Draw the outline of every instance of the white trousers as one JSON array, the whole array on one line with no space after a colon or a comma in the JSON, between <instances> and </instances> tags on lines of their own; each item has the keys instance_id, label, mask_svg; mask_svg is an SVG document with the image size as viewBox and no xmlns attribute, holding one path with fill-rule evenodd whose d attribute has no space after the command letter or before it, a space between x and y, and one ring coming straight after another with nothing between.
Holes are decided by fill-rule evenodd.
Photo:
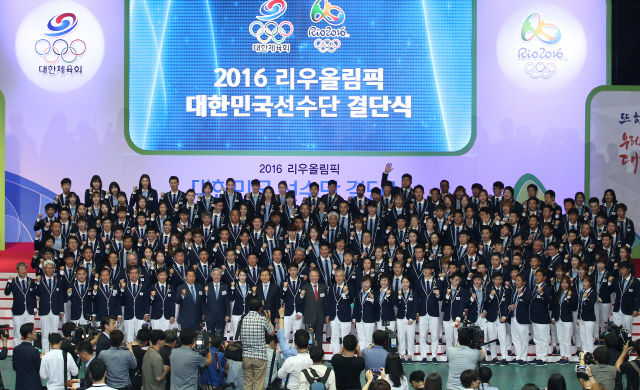
<instances>
[{"instance_id":1,"label":"white trousers","mask_svg":"<svg viewBox=\"0 0 640 390\"><path fill-rule=\"evenodd\" d=\"M476 326L479 326L486 336L485 341L488 341L492 339L491 337L488 337L487 332L487 322L485 318L479 317L475 323ZM482 347L481 348L486 358L487 350L487 346L486 345Z\"/></svg>"},{"instance_id":2,"label":"white trousers","mask_svg":"<svg viewBox=\"0 0 640 390\"><path fill-rule=\"evenodd\" d=\"M340 339L344 337L350 333L351 329L351 322L343 322L339 321L337 315L331 323L331 345L334 356L335 355L339 354L342 344Z\"/></svg>"},{"instance_id":3,"label":"white trousers","mask_svg":"<svg viewBox=\"0 0 640 390\"><path fill-rule=\"evenodd\" d=\"M560 357L571 358L571 339L573 326L572 322L557 321L555 325L558 341Z\"/></svg>"},{"instance_id":4,"label":"white trousers","mask_svg":"<svg viewBox=\"0 0 640 390\"><path fill-rule=\"evenodd\" d=\"M503 323L498 320L495 324L497 333L497 337L500 343L501 360L505 360L509 359L508 351L511 344L510 337L509 339L507 328L508 323Z\"/></svg>"},{"instance_id":5,"label":"white trousers","mask_svg":"<svg viewBox=\"0 0 640 390\"><path fill-rule=\"evenodd\" d=\"M230 336L235 342L235 333L239 322L242 316L240 315L232 315L231 318L231 331ZM285 323L285 336L286 334L286 321Z\"/></svg>"},{"instance_id":6,"label":"white trousers","mask_svg":"<svg viewBox=\"0 0 640 390\"><path fill-rule=\"evenodd\" d=\"M367 323L360 321L362 322L356 322L356 329L358 341L361 349L366 348L372 344L372 336L375 327L375 323Z\"/></svg>"},{"instance_id":7,"label":"white trousers","mask_svg":"<svg viewBox=\"0 0 640 390\"><path fill-rule=\"evenodd\" d=\"M41 330L42 340L42 344L43 350L48 351L50 350L49 342L48 338L50 333L58 333L59 331L60 316L56 314L51 313L40 317Z\"/></svg>"},{"instance_id":8,"label":"white trousers","mask_svg":"<svg viewBox=\"0 0 640 390\"><path fill-rule=\"evenodd\" d=\"M149 321L151 322L151 328L155 330L160 330L165 331L171 329L172 327L169 319L160 318L162 319L153 320Z\"/></svg>"},{"instance_id":9,"label":"white trousers","mask_svg":"<svg viewBox=\"0 0 640 390\"><path fill-rule=\"evenodd\" d=\"M428 348L427 339L429 331L431 334L431 354L432 358L437 358L438 346L439 346L440 328L439 330L440 321L439 317L432 317L428 315L419 317L419 351L422 359L427 358Z\"/></svg>"},{"instance_id":10,"label":"white trousers","mask_svg":"<svg viewBox=\"0 0 640 390\"><path fill-rule=\"evenodd\" d=\"M485 340L486 342L494 340L498 338L498 328L499 318L494 322L489 322L485 320ZM496 343L493 343L486 346L487 349L490 348L492 353L492 358L497 358L498 349L499 349Z\"/></svg>"},{"instance_id":11,"label":"white trousers","mask_svg":"<svg viewBox=\"0 0 640 390\"><path fill-rule=\"evenodd\" d=\"M395 331L396 329L396 321L390 321L388 327L389 330ZM382 324L382 321L379 321L375 323L378 330L385 330L385 328Z\"/></svg>"},{"instance_id":12,"label":"white trousers","mask_svg":"<svg viewBox=\"0 0 640 390\"><path fill-rule=\"evenodd\" d=\"M70 317L71 309L71 301L69 301L64 303L64 311L63 324L67 322L72 321Z\"/></svg>"},{"instance_id":13,"label":"white trousers","mask_svg":"<svg viewBox=\"0 0 640 390\"><path fill-rule=\"evenodd\" d=\"M412 324L408 324L409 319L405 318L406 319L398 319L397 324L398 332L397 330L398 338L398 354L407 358L413 358L415 349L415 320L412 321Z\"/></svg>"},{"instance_id":14,"label":"white trousers","mask_svg":"<svg viewBox=\"0 0 640 390\"><path fill-rule=\"evenodd\" d=\"M632 331L633 321L633 316L629 315L624 315L621 310L613 313L612 318L613 321L616 325L623 326L629 331L631 332Z\"/></svg>"},{"instance_id":15,"label":"white trousers","mask_svg":"<svg viewBox=\"0 0 640 390\"><path fill-rule=\"evenodd\" d=\"M515 356L515 360L521 360L525 362L527 361L528 346L529 338L529 324L519 324L515 318L513 318L511 324L511 333L513 341Z\"/></svg>"},{"instance_id":16,"label":"white trousers","mask_svg":"<svg viewBox=\"0 0 640 390\"><path fill-rule=\"evenodd\" d=\"M608 321L611 309L611 303L601 303L595 302L596 325L594 328L594 338L599 338L600 331L604 328L604 323Z\"/></svg>"},{"instance_id":17,"label":"white trousers","mask_svg":"<svg viewBox=\"0 0 640 390\"><path fill-rule=\"evenodd\" d=\"M456 347L458 334L457 333L457 328L452 327L453 322L455 321L443 321L443 327L445 339L446 347L448 348L452 348Z\"/></svg>"},{"instance_id":18,"label":"white trousers","mask_svg":"<svg viewBox=\"0 0 640 390\"><path fill-rule=\"evenodd\" d=\"M582 350L586 352L593 353L594 347L594 341L593 334L596 322L594 321L579 321L578 331L579 331L583 346Z\"/></svg>"},{"instance_id":19,"label":"white trousers","mask_svg":"<svg viewBox=\"0 0 640 390\"><path fill-rule=\"evenodd\" d=\"M531 323L533 338L535 345L536 355L536 359L545 362L547 362L549 350L550 334L550 324L541 324Z\"/></svg>"},{"instance_id":20,"label":"white trousers","mask_svg":"<svg viewBox=\"0 0 640 390\"><path fill-rule=\"evenodd\" d=\"M137 331L141 329L143 324L148 323L142 319L134 318L130 320L124 320L125 326L125 331L124 333L125 337L125 341L131 342L135 341L137 335Z\"/></svg>"},{"instance_id":21,"label":"white trousers","mask_svg":"<svg viewBox=\"0 0 640 390\"><path fill-rule=\"evenodd\" d=\"M26 310L23 314L18 316L14 315L13 318L13 340L14 348L22 342L21 334L20 333L20 328L23 324L28 323L34 323L35 325L34 315L30 315Z\"/></svg>"},{"instance_id":22,"label":"white trousers","mask_svg":"<svg viewBox=\"0 0 640 390\"><path fill-rule=\"evenodd\" d=\"M572 313L573 317L573 321L574 329L576 330L574 334L575 345L578 349L582 347L582 341L577 326L577 311L573 311Z\"/></svg>"},{"instance_id":23,"label":"white trousers","mask_svg":"<svg viewBox=\"0 0 640 390\"><path fill-rule=\"evenodd\" d=\"M558 338L557 331L557 327L552 324L552 325L550 328L551 337L550 338L551 346L555 348L558 344Z\"/></svg>"},{"instance_id":24,"label":"white trousers","mask_svg":"<svg viewBox=\"0 0 640 390\"><path fill-rule=\"evenodd\" d=\"M304 328L303 316L300 316L300 318L298 321L296 318L297 313L294 313L290 316L284 317L284 330L285 336L288 341L293 339L293 336L297 330ZM332 341L333 339L333 333L332 335ZM332 343L333 345L333 340Z\"/></svg>"}]
</instances>

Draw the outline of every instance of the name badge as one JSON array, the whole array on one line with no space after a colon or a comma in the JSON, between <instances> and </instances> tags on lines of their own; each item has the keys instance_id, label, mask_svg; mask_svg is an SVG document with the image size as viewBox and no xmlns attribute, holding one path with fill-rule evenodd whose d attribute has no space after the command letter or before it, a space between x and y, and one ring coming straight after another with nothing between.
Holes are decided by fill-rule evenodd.
<instances>
[{"instance_id":1,"label":"name badge","mask_svg":"<svg viewBox=\"0 0 640 390\"><path fill-rule=\"evenodd\" d=\"M372 302L373 302L375 301L371 298L365 298L365 301Z\"/></svg>"},{"instance_id":2,"label":"name badge","mask_svg":"<svg viewBox=\"0 0 640 390\"><path fill-rule=\"evenodd\" d=\"M60 288L56 287L55 291L59 291L59 289Z\"/></svg>"},{"instance_id":3,"label":"name badge","mask_svg":"<svg viewBox=\"0 0 640 390\"><path fill-rule=\"evenodd\" d=\"M100 253L100 249L96 249L95 253L98 254L96 253Z\"/></svg>"},{"instance_id":4,"label":"name badge","mask_svg":"<svg viewBox=\"0 0 640 390\"><path fill-rule=\"evenodd\" d=\"M460 300L460 297L456 297L455 299L456 301Z\"/></svg>"},{"instance_id":5,"label":"name badge","mask_svg":"<svg viewBox=\"0 0 640 390\"><path fill-rule=\"evenodd\" d=\"M198 295L202 296L200 295L202 295L202 291L198 291Z\"/></svg>"},{"instance_id":6,"label":"name badge","mask_svg":"<svg viewBox=\"0 0 640 390\"><path fill-rule=\"evenodd\" d=\"M171 293L169 293L168 292L167 297L171 297Z\"/></svg>"},{"instance_id":7,"label":"name badge","mask_svg":"<svg viewBox=\"0 0 640 390\"><path fill-rule=\"evenodd\" d=\"M325 297L325 293L321 293L320 292L319 297Z\"/></svg>"},{"instance_id":8,"label":"name badge","mask_svg":"<svg viewBox=\"0 0 640 390\"><path fill-rule=\"evenodd\" d=\"M142 296L143 296L143 292L140 292L139 295Z\"/></svg>"},{"instance_id":9,"label":"name badge","mask_svg":"<svg viewBox=\"0 0 640 390\"><path fill-rule=\"evenodd\" d=\"M117 295L117 291L113 290L115 291L112 291L112 296L116 296Z\"/></svg>"},{"instance_id":10,"label":"name badge","mask_svg":"<svg viewBox=\"0 0 640 390\"><path fill-rule=\"evenodd\" d=\"M226 295L227 293L227 291L222 291L221 295Z\"/></svg>"},{"instance_id":11,"label":"name badge","mask_svg":"<svg viewBox=\"0 0 640 390\"><path fill-rule=\"evenodd\" d=\"M356 279L356 275L354 273L351 277L352 279Z\"/></svg>"},{"instance_id":12,"label":"name badge","mask_svg":"<svg viewBox=\"0 0 640 390\"><path fill-rule=\"evenodd\" d=\"M627 291L632 292L633 292L633 289L630 289Z\"/></svg>"},{"instance_id":13,"label":"name badge","mask_svg":"<svg viewBox=\"0 0 640 390\"><path fill-rule=\"evenodd\" d=\"M407 301L413 301L413 298L411 297L407 299L409 300Z\"/></svg>"}]
</instances>

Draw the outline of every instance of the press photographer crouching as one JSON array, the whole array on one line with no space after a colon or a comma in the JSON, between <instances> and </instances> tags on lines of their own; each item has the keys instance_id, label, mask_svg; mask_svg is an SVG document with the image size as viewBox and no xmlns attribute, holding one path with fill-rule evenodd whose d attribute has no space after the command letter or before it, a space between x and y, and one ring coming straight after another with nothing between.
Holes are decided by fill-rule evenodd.
<instances>
[{"instance_id":1,"label":"press photographer crouching","mask_svg":"<svg viewBox=\"0 0 640 390\"><path fill-rule=\"evenodd\" d=\"M485 359L484 353L479 349L473 349L476 343L474 336L474 329L471 327L463 327L458 329L458 338L459 344L454 348L447 348L446 353L449 364L449 374L446 388L454 390L464 390L464 386L460 383L460 375L466 370L475 370L477 363Z\"/></svg>"},{"instance_id":2,"label":"press photographer crouching","mask_svg":"<svg viewBox=\"0 0 640 390\"><path fill-rule=\"evenodd\" d=\"M213 361L212 355L209 349L205 356L196 351L196 331L188 328L181 331L180 336L182 346L172 351L170 359L172 376L171 377L171 390L198 390L198 375L200 370L211 365Z\"/></svg>"},{"instance_id":3,"label":"press photographer crouching","mask_svg":"<svg viewBox=\"0 0 640 390\"><path fill-rule=\"evenodd\" d=\"M225 384L225 380L224 376L228 372L229 364L227 360L224 356L224 349L226 345L217 333L210 337L210 350L209 352L213 360L211 365L204 368L201 375L200 382L200 390L210 390L218 388L220 386Z\"/></svg>"},{"instance_id":4,"label":"press photographer crouching","mask_svg":"<svg viewBox=\"0 0 640 390\"><path fill-rule=\"evenodd\" d=\"M631 361L625 361L628 357L631 351L635 350L637 354L640 353L640 338L632 343L629 341L625 344L615 366L618 372L626 376L627 386L627 390L638 389L640 388L640 360L636 359Z\"/></svg>"}]
</instances>

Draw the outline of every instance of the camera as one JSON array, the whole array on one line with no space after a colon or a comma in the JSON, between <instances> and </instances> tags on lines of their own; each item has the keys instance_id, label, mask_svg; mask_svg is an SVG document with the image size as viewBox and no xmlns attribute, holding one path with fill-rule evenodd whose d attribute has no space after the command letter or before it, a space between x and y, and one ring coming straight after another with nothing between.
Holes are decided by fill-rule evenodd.
<instances>
[{"instance_id":1,"label":"camera","mask_svg":"<svg viewBox=\"0 0 640 390\"><path fill-rule=\"evenodd\" d=\"M578 372L586 372L586 369L587 365L576 365L576 367L575 371Z\"/></svg>"},{"instance_id":2,"label":"camera","mask_svg":"<svg viewBox=\"0 0 640 390\"><path fill-rule=\"evenodd\" d=\"M9 336L9 331L10 325L6 324L1 324L0 327L0 338L8 338Z\"/></svg>"},{"instance_id":3,"label":"camera","mask_svg":"<svg viewBox=\"0 0 640 390\"><path fill-rule=\"evenodd\" d=\"M71 336L72 343L77 345L85 341L90 341L101 332L90 324L85 324L83 325L78 325L74 331L72 331Z\"/></svg>"},{"instance_id":4,"label":"camera","mask_svg":"<svg viewBox=\"0 0 640 390\"><path fill-rule=\"evenodd\" d=\"M381 374L381 369L372 369L373 378L373 382L377 381Z\"/></svg>"},{"instance_id":5,"label":"camera","mask_svg":"<svg viewBox=\"0 0 640 390\"><path fill-rule=\"evenodd\" d=\"M600 335L600 339L604 339L606 334L611 333L615 334L620 341L620 347L627 344L628 341L631 341L631 334L626 327L618 325L612 322L605 322L602 333Z\"/></svg>"},{"instance_id":6,"label":"camera","mask_svg":"<svg viewBox=\"0 0 640 390\"><path fill-rule=\"evenodd\" d=\"M209 336L208 332L204 328L204 323L200 324L201 329L196 333L195 342L195 351L203 356L207 356L209 352L209 347L210 345L209 340Z\"/></svg>"},{"instance_id":7,"label":"camera","mask_svg":"<svg viewBox=\"0 0 640 390\"><path fill-rule=\"evenodd\" d=\"M308 324L305 325L305 329L309 334L310 338L309 339L309 346L314 346L316 342L315 341L315 336L313 328Z\"/></svg>"},{"instance_id":8,"label":"camera","mask_svg":"<svg viewBox=\"0 0 640 390\"><path fill-rule=\"evenodd\" d=\"M592 353L588 352L582 352L580 356L583 361L584 361L585 365L592 365L596 364L595 360Z\"/></svg>"},{"instance_id":9,"label":"camera","mask_svg":"<svg viewBox=\"0 0 640 390\"><path fill-rule=\"evenodd\" d=\"M484 346L493 342L498 341L496 340L485 342L485 334L483 330L477 325L469 321L463 321L461 325L462 325L461 329L465 329L470 332L471 332L473 340L469 348L478 349Z\"/></svg>"},{"instance_id":10,"label":"camera","mask_svg":"<svg viewBox=\"0 0 640 390\"><path fill-rule=\"evenodd\" d=\"M392 352L397 353L398 349L397 348L398 341L398 337L396 332L388 328L388 327L390 323L389 321L382 321L382 325L385 329L384 330L387 334L387 341L385 345L385 349L389 352Z\"/></svg>"}]
</instances>

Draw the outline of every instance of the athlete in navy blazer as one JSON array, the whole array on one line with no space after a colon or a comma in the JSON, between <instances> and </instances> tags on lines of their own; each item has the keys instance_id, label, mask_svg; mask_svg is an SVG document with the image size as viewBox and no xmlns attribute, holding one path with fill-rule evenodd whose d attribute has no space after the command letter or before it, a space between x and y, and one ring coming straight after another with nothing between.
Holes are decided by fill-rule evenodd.
<instances>
[{"instance_id":1,"label":"athlete in navy blazer","mask_svg":"<svg viewBox=\"0 0 640 390\"><path fill-rule=\"evenodd\" d=\"M196 330L200 330L200 324L204 319L204 313L206 309L206 302L204 288L200 285L195 283L195 272L192 270L188 270L186 274L186 283L176 289L176 298L175 302L180 305L178 321L182 328L190 328ZM192 292L192 287L195 292L195 298Z\"/></svg>"},{"instance_id":2,"label":"athlete in navy blazer","mask_svg":"<svg viewBox=\"0 0 640 390\"><path fill-rule=\"evenodd\" d=\"M24 279L24 285L18 281L20 280L12 276L6 284L4 292L5 296L13 295L12 304L12 314L15 316L19 316L25 313L25 311L30 315L34 315L34 311L36 308L36 293L35 289L36 285L33 279L26 276L27 270L26 266L24 266L24 275L21 275L19 270L19 276Z\"/></svg>"},{"instance_id":3,"label":"athlete in navy blazer","mask_svg":"<svg viewBox=\"0 0 640 390\"><path fill-rule=\"evenodd\" d=\"M114 319L122 316L122 309L117 286L120 279L110 280L110 274L108 269L103 269L100 273L100 280L94 286L94 294L92 294L94 310L94 315L97 321L99 321L106 316L112 316Z\"/></svg>"}]
</instances>

